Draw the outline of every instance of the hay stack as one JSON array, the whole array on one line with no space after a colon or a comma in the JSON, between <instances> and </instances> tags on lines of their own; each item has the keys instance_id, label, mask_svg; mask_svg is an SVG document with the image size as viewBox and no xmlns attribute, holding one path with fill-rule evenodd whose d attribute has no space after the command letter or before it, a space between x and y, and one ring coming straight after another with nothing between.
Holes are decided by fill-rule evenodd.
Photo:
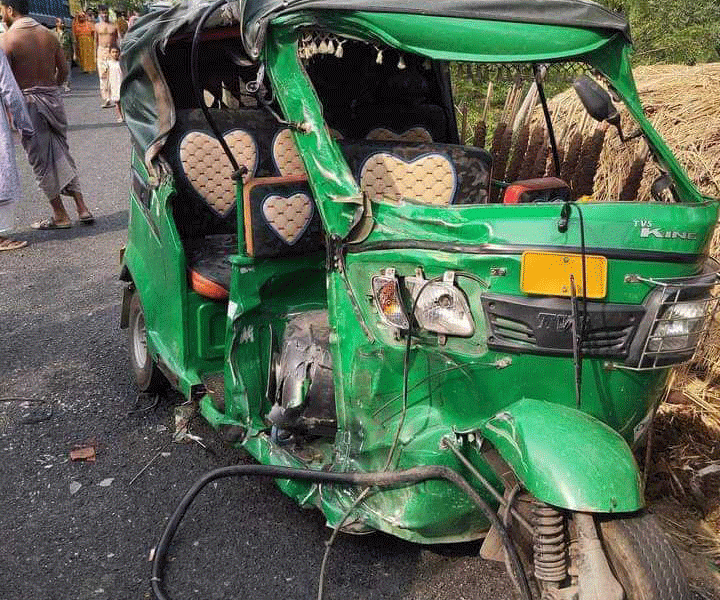
<instances>
[{"instance_id":1,"label":"hay stack","mask_svg":"<svg viewBox=\"0 0 720 600\"><path fill-rule=\"evenodd\" d=\"M693 66L671 65L642 66L635 69L634 73L639 93L644 105L647 116L666 141L699 189L709 196L720 197L720 63ZM643 155L642 143L639 139L622 145L614 128L610 128L595 179L594 196L596 200L613 200L619 197L637 155ZM560 144L565 146L577 130L588 136L595 126L582 118L584 112L574 91L570 89L550 100L556 131L561 134ZM638 193L638 200L650 200L650 184L660 174L649 160ZM637 128L623 107L621 111L624 133L628 135ZM532 122L542 120L542 115L536 111Z\"/></svg>"}]
</instances>

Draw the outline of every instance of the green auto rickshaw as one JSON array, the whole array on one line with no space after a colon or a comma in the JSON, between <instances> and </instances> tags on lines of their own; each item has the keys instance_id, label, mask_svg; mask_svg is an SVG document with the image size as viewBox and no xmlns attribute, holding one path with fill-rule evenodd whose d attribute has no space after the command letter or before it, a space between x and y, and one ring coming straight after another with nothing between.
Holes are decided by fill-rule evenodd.
<instances>
[{"instance_id":1,"label":"green auto rickshaw","mask_svg":"<svg viewBox=\"0 0 720 600\"><path fill-rule=\"evenodd\" d=\"M482 556L505 562L521 597L548 600L688 600L691 596L677 557L653 516L645 512L641 475L632 453L645 439L672 366L690 359L713 317L719 267L707 258L719 203L698 193L643 111L631 74L631 37L625 19L590 1L570 0L497 2L490 0L223 0L177 6L140 17L123 42L122 106L133 141L128 242L122 258L123 301L122 326L128 328L131 364L140 390L152 392L170 384L187 398L228 443L246 449L260 463L220 469L193 486L157 548L153 578L154 594L162 599L162 564L175 527L195 493L212 478L241 473L273 477L286 495L322 511L333 529L362 533L377 529L423 545L483 539ZM657 171L650 201L583 194L568 163L546 96L573 84L588 113L623 142L642 137ZM520 152L513 163L482 136L471 137L455 102L460 83L489 91L507 94L503 124L490 113L486 125L518 134L508 116L526 90L533 90L532 114L542 122L542 155ZM623 104L633 124L620 120L618 105Z\"/></svg>"}]
</instances>

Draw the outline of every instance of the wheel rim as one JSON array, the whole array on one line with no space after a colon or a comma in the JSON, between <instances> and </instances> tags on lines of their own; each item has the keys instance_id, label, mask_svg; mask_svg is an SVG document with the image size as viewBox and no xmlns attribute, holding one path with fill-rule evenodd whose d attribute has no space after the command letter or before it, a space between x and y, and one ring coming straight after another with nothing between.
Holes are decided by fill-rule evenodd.
<instances>
[{"instance_id":1,"label":"wheel rim","mask_svg":"<svg viewBox=\"0 0 720 600\"><path fill-rule=\"evenodd\" d=\"M138 367L142 368L146 365L148 354L147 347L145 322L143 313L138 311L133 324L132 350L135 362Z\"/></svg>"}]
</instances>

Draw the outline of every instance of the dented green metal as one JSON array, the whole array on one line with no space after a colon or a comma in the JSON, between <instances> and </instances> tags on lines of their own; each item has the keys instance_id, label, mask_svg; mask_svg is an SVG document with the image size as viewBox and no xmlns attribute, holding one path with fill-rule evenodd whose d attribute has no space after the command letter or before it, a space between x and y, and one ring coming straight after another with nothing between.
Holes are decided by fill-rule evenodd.
<instances>
[{"instance_id":1,"label":"dented green metal","mask_svg":"<svg viewBox=\"0 0 720 600\"><path fill-rule=\"evenodd\" d=\"M178 377L178 387L189 396L204 374L224 372L224 403L203 396L199 410L217 429L244 433L234 439L264 464L344 471L376 471L432 464L449 466L464 474L491 502L495 501L440 442L448 436L461 441L463 454L501 491L503 484L484 457L488 448L496 448L525 488L542 501L562 508L592 512L633 512L644 505L632 451L663 391L669 370L629 371L595 358L582 360L582 401L577 405L572 357L491 351L481 303L485 293L520 297L520 259L524 248L581 252L577 211L572 212L567 232L558 231L558 204L433 206L372 204L372 229L367 238L346 248L338 265L320 256L261 261L247 256L242 237L233 264L228 308L188 291L182 245L173 226L169 200L173 189L170 177L154 188L147 206L131 195L130 232L125 262L145 307L150 352ZM643 113L630 70L630 46L621 34L601 30L417 15L347 11L312 11L282 16L271 23L262 58L284 117L296 126L293 132L330 245L346 238L364 209L362 195L339 148L328 132L319 98L297 56L298 29L309 24L433 59L502 62L542 62L569 58L583 60L604 73L643 130L654 153L673 178L682 203L581 203L587 252L610 250L607 303L639 305L647 298L648 287L628 279L629 274L655 278L695 275L707 251L718 216L718 203L700 195ZM338 432L335 440L316 441L302 457L272 441L266 417L271 407L265 392L274 340L281 339L289 315L320 308L329 310ZM457 279L468 300L476 326L472 338L448 338L444 346L426 336L412 339L406 403L403 399L403 365L406 343L382 324L371 301L371 278L389 266L405 277L421 269L428 279L449 270L479 277ZM446 483L435 482L369 494L347 526L356 531L379 529L406 539L426 543L469 540L481 536L488 526L468 500ZM298 502L322 508L331 526L341 522L361 491L284 480L277 484ZM683 263L662 259L674 253L687 257ZM133 168L149 178L138 156ZM691 236L664 236L680 228ZM243 231L242 213L238 211L238 231Z\"/></svg>"}]
</instances>

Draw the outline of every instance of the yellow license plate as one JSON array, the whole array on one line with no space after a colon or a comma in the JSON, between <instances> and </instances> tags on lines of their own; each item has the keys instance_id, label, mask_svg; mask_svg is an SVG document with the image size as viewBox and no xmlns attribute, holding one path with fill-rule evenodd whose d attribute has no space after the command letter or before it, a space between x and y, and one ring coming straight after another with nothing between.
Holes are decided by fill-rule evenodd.
<instances>
[{"instance_id":1,"label":"yellow license plate","mask_svg":"<svg viewBox=\"0 0 720 600\"><path fill-rule=\"evenodd\" d=\"M575 291L576 295L594 299L601 299L606 296L607 288L607 260L604 256L590 255L585 255L587 295L583 289L582 262L582 255L545 252L528 252L523 252L521 267L521 290L528 294L536 294L571 297L571 274L574 279Z\"/></svg>"}]
</instances>

